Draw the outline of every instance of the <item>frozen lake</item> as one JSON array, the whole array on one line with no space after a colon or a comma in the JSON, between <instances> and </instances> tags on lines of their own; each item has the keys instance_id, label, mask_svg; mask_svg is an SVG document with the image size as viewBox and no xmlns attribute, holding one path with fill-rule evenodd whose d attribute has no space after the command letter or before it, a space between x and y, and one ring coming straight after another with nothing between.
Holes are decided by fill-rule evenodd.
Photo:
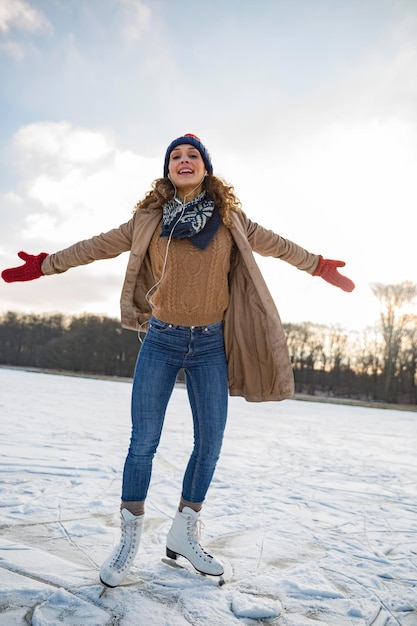
<instances>
[{"instance_id":1,"label":"frozen lake","mask_svg":"<svg viewBox=\"0 0 417 626\"><path fill-rule=\"evenodd\" d=\"M223 451L203 512L202 544L225 563L227 584L220 588L213 580L164 564L165 538L179 500L182 477L192 443L191 417L185 389L176 387L168 411L162 441L155 460L142 544L128 583L99 597L98 569L119 537L119 508L122 468L130 436L130 383L52 375L0 368L0 468L0 626L57 626L60 622L68 626L223 626L243 624L269 624L279 626L417 626L417 413L290 400L279 403L252 404L232 397Z\"/></svg>"}]
</instances>

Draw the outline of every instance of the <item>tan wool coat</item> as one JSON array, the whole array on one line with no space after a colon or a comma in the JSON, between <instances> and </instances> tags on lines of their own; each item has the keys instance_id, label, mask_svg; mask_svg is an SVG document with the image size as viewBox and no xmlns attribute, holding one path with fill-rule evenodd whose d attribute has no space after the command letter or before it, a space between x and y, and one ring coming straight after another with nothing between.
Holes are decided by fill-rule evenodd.
<instances>
[{"instance_id":1,"label":"tan wool coat","mask_svg":"<svg viewBox=\"0 0 417 626\"><path fill-rule=\"evenodd\" d=\"M234 241L229 277L230 299L224 320L224 334L229 376L229 393L233 396L242 396L249 401L282 400L291 397L294 391L294 380L285 337L278 311L254 257L253 252L282 259L300 269L312 274L320 258L294 243L250 221L243 212L231 212L234 225L230 230ZM72 267L90 263L96 260L113 258L126 251L130 251L120 302L122 327L136 330L151 317L151 310L145 296L154 283L148 251L150 240L161 218L161 211L137 211L129 221L110 231L77 243L63 250L50 255L43 261L42 270L45 275L65 272Z\"/></svg>"}]
</instances>

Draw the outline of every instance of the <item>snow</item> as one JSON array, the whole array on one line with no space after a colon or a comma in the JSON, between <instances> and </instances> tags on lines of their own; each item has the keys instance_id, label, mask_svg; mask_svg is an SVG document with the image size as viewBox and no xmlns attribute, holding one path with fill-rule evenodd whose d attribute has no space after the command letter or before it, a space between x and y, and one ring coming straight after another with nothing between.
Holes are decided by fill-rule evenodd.
<instances>
[{"instance_id":1,"label":"snow","mask_svg":"<svg viewBox=\"0 0 417 626\"><path fill-rule=\"evenodd\" d=\"M185 389L177 386L169 406L163 436L155 461L142 543L133 570L123 585L102 595L97 570L119 538L119 505L122 468L129 440L131 383L46 374L0 368L0 531L0 626L102 626L217 626L263 624L278 626L417 626L417 413L292 400L279 403L253 404L231 397L228 423L222 455L203 510L202 544L224 562L226 584L220 587L215 580L195 574L182 559L183 569L165 564L165 539L178 503L182 477L192 442L191 418Z\"/></svg>"}]
</instances>

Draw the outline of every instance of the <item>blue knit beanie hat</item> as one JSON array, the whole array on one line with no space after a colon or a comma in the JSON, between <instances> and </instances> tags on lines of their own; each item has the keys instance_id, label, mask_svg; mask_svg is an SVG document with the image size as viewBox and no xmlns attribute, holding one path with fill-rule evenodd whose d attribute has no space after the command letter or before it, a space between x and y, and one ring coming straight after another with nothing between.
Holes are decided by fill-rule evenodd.
<instances>
[{"instance_id":1,"label":"blue knit beanie hat","mask_svg":"<svg viewBox=\"0 0 417 626\"><path fill-rule=\"evenodd\" d=\"M193 134L188 133L172 141L168 147L165 155L164 164L164 168L163 173L164 177L168 177L168 167L170 155L174 148L180 145L187 144L191 145L197 149L200 153L205 165L208 174L213 174L213 169L210 154L197 136Z\"/></svg>"}]
</instances>

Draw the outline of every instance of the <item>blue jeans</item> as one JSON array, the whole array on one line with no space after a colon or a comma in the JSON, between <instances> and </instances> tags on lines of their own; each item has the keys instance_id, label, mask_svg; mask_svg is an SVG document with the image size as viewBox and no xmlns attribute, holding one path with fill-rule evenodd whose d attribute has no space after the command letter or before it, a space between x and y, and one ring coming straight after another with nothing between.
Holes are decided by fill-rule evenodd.
<instances>
[{"instance_id":1,"label":"blue jeans","mask_svg":"<svg viewBox=\"0 0 417 626\"><path fill-rule=\"evenodd\" d=\"M160 439L166 410L179 370L184 369L189 400L192 412L194 429L194 446L184 476L182 488L182 497L189 502L202 502L205 498L220 454L227 415L228 395L228 378L223 336L223 323L219 322L206 326L194 327L172 325L152 318L136 364L132 393L132 431L130 445L124 468L122 494L122 501L145 501L151 477L152 464Z\"/></svg>"}]
</instances>

